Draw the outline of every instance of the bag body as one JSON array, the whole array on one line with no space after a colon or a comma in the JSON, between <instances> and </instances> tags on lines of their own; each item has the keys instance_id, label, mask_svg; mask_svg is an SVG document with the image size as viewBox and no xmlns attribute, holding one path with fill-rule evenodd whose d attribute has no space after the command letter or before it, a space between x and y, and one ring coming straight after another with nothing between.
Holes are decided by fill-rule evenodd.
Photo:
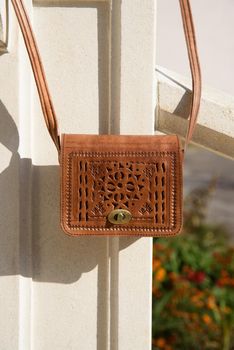
<instances>
[{"instance_id":1,"label":"bag body","mask_svg":"<svg viewBox=\"0 0 234 350\"><path fill-rule=\"evenodd\" d=\"M64 134L62 138L61 149L61 224L64 232L73 235L86 235L90 234L109 235L159 236L174 235L180 232L182 224L182 151L179 139L176 135L166 136L78 135Z\"/></svg>"}]
</instances>

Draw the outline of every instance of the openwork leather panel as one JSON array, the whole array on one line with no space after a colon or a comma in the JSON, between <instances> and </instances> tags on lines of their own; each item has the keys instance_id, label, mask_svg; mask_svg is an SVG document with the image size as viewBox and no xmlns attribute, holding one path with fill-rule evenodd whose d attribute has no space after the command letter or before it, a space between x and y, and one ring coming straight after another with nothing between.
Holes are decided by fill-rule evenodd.
<instances>
[{"instance_id":1,"label":"openwork leather panel","mask_svg":"<svg viewBox=\"0 0 234 350\"><path fill-rule=\"evenodd\" d=\"M166 140L161 144L158 151L155 142L149 140L160 138L155 136L146 137L147 143L141 148L141 142L136 142L136 136L129 136L130 140L135 140L130 148L123 142L118 145L118 140L111 148L101 142L101 147L98 138L105 138L105 136L87 136L95 141L90 144L80 144L82 137L78 136L78 144L69 142L69 135L66 135L68 142L63 145L62 174L61 203L62 225L65 231L70 234L115 234L148 235L156 236L176 234L181 226L181 163L178 142L174 142L174 146L168 147L164 150ZM108 220L108 215L115 209L126 209L131 213L132 219L128 224L122 225L111 224ZM111 138L127 138L122 136L107 136Z\"/></svg>"}]
</instances>

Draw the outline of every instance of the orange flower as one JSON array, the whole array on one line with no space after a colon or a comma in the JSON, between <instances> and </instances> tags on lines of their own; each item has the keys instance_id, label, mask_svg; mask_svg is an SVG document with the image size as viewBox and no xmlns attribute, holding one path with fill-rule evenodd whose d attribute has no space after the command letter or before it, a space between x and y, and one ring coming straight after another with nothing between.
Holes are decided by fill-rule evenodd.
<instances>
[{"instance_id":1,"label":"orange flower","mask_svg":"<svg viewBox=\"0 0 234 350\"><path fill-rule=\"evenodd\" d=\"M166 270L165 269L161 267L162 268L159 268L155 275L155 280L159 282L162 282L165 278L166 274Z\"/></svg>"},{"instance_id":2,"label":"orange flower","mask_svg":"<svg viewBox=\"0 0 234 350\"><path fill-rule=\"evenodd\" d=\"M158 269L161 265L161 261L158 259L154 259L153 264L153 270L154 270Z\"/></svg>"},{"instance_id":3,"label":"orange flower","mask_svg":"<svg viewBox=\"0 0 234 350\"><path fill-rule=\"evenodd\" d=\"M154 243L154 249L156 252L159 251L165 250L165 246L162 244L158 243Z\"/></svg>"},{"instance_id":4,"label":"orange flower","mask_svg":"<svg viewBox=\"0 0 234 350\"><path fill-rule=\"evenodd\" d=\"M189 265L184 265L182 270L184 273L188 273L192 271L191 267L187 266Z\"/></svg>"},{"instance_id":5,"label":"orange flower","mask_svg":"<svg viewBox=\"0 0 234 350\"><path fill-rule=\"evenodd\" d=\"M170 345L166 345L164 349L167 350L173 350L173 349Z\"/></svg>"},{"instance_id":6,"label":"orange flower","mask_svg":"<svg viewBox=\"0 0 234 350\"><path fill-rule=\"evenodd\" d=\"M224 307L222 311L226 314L231 314L232 313L232 309L228 307Z\"/></svg>"},{"instance_id":7,"label":"orange flower","mask_svg":"<svg viewBox=\"0 0 234 350\"><path fill-rule=\"evenodd\" d=\"M212 319L211 318L208 314L204 314L202 317L203 320L205 324L210 325L212 323Z\"/></svg>"},{"instance_id":8,"label":"orange flower","mask_svg":"<svg viewBox=\"0 0 234 350\"><path fill-rule=\"evenodd\" d=\"M196 294L191 297L191 300L195 306L199 307L203 307L204 306L204 302L201 300L203 296L204 293L201 291L197 291Z\"/></svg>"},{"instance_id":9,"label":"orange flower","mask_svg":"<svg viewBox=\"0 0 234 350\"><path fill-rule=\"evenodd\" d=\"M234 278L226 277L222 277L224 278L220 278L217 282L217 285L221 287L224 286L232 286L233 288L234 284Z\"/></svg>"},{"instance_id":10,"label":"orange flower","mask_svg":"<svg viewBox=\"0 0 234 350\"><path fill-rule=\"evenodd\" d=\"M223 255L217 252L213 254L214 257L217 262L225 266L230 264L232 260L232 252L228 254Z\"/></svg>"},{"instance_id":11,"label":"orange flower","mask_svg":"<svg viewBox=\"0 0 234 350\"><path fill-rule=\"evenodd\" d=\"M217 307L215 299L213 296L209 296L207 302L207 307L210 309L216 309Z\"/></svg>"},{"instance_id":12,"label":"orange flower","mask_svg":"<svg viewBox=\"0 0 234 350\"><path fill-rule=\"evenodd\" d=\"M229 275L227 271L225 270L221 270L221 277L225 277L223 278L228 277L229 277Z\"/></svg>"},{"instance_id":13,"label":"orange flower","mask_svg":"<svg viewBox=\"0 0 234 350\"><path fill-rule=\"evenodd\" d=\"M158 289L155 287L153 290L153 297L158 299L161 298L162 298L163 293Z\"/></svg>"},{"instance_id":14,"label":"orange flower","mask_svg":"<svg viewBox=\"0 0 234 350\"><path fill-rule=\"evenodd\" d=\"M165 348L166 344L166 340L163 338L157 338L159 339L155 340L154 345L158 346L160 348Z\"/></svg>"},{"instance_id":15,"label":"orange flower","mask_svg":"<svg viewBox=\"0 0 234 350\"><path fill-rule=\"evenodd\" d=\"M170 280L174 282L174 281L178 280L178 275L174 272L170 272L169 275Z\"/></svg>"}]
</instances>

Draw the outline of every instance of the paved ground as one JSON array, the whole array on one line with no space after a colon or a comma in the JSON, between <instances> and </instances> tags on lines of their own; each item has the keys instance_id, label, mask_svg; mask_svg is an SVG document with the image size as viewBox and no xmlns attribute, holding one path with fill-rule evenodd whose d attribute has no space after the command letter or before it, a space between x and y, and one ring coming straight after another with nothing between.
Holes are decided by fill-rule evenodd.
<instances>
[{"instance_id":1,"label":"paved ground","mask_svg":"<svg viewBox=\"0 0 234 350\"><path fill-rule=\"evenodd\" d=\"M212 195L211 198L208 209L208 221L225 224L226 224L234 242L234 161L224 158L203 149L193 147L187 152L185 168L185 193L187 193L194 188L208 185L210 181L213 177L217 177L217 184L216 189Z\"/></svg>"}]
</instances>

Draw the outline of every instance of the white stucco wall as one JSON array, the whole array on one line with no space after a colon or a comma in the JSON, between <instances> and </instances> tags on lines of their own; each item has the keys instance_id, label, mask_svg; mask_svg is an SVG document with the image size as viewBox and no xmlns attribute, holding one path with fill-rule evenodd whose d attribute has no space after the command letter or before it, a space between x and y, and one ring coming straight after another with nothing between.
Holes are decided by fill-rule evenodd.
<instances>
[{"instance_id":1,"label":"white stucco wall","mask_svg":"<svg viewBox=\"0 0 234 350\"><path fill-rule=\"evenodd\" d=\"M84 237L70 238L62 232L59 222L59 169L56 151L46 129L26 52L11 6L9 17L10 24L8 52L0 56L0 242L0 350L142 350L151 349L151 291L152 269L152 238L137 239L132 237ZM155 22L156 12L154 0L136 0L133 7L133 0L95 1L40 0L35 3L26 0L27 5L43 59L62 132L85 133L106 133L111 129L114 133L154 134L154 113L156 100L155 63Z\"/></svg>"}]
</instances>

